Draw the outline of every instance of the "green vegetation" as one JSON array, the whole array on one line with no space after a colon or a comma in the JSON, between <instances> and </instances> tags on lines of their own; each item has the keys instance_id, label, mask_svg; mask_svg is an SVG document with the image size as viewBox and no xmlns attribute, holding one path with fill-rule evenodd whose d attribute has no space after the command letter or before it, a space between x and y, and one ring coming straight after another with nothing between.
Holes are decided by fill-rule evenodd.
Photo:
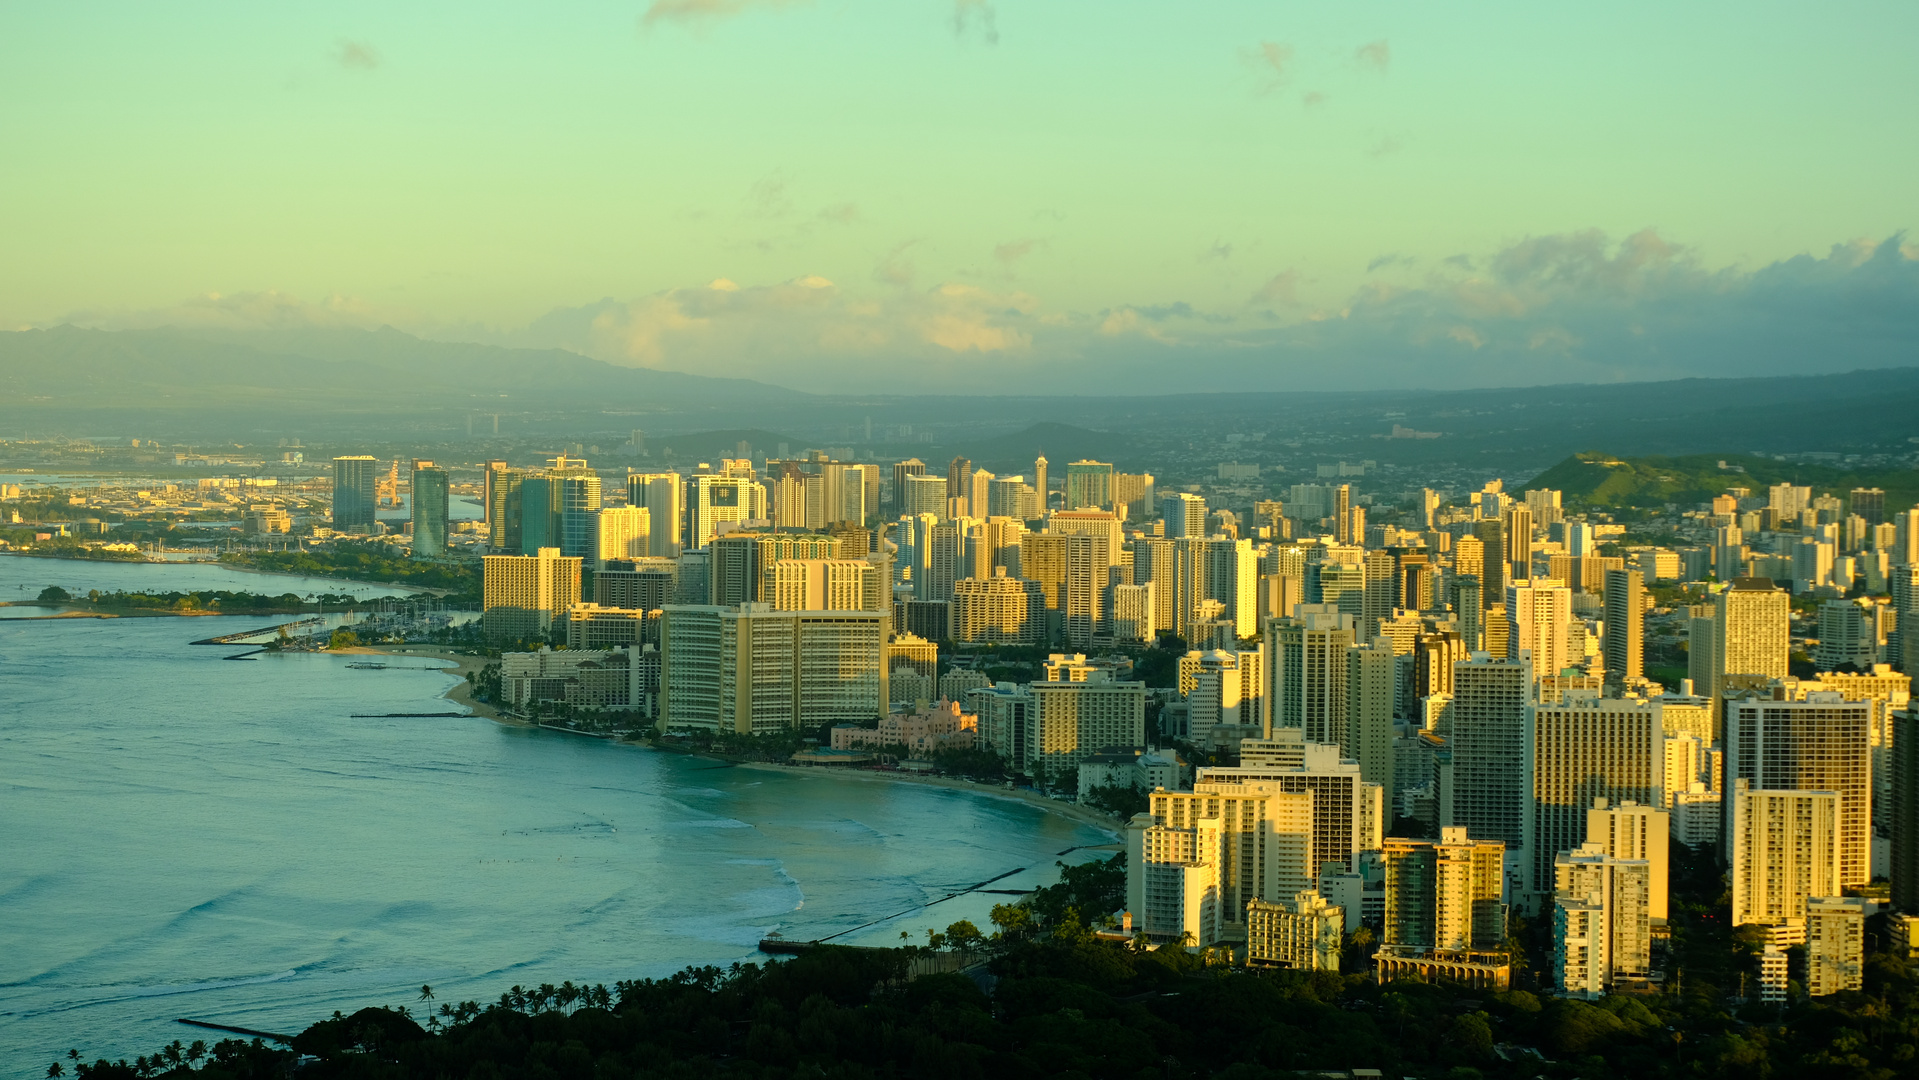
<instances>
[{"instance_id":1,"label":"green vegetation","mask_svg":"<svg viewBox=\"0 0 1919 1080\"><path fill-rule=\"evenodd\" d=\"M1148 798L1144 791L1129 785L1110 784L1093 787L1082 801L1086 805L1113 814L1123 820L1129 820L1134 814L1146 812L1148 808Z\"/></svg>"},{"instance_id":2,"label":"green vegetation","mask_svg":"<svg viewBox=\"0 0 1919 1080\"><path fill-rule=\"evenodd\" d=\"M90 591L86 596L76 597L56 586L51 586L39 593L40 602L63 603L93 610L112 612L216 612L226 614L295 614L313 609L315 601L293 593L269 595L219 590L192 592L173 591L153 593L116 591L110 592ZM321 594L316 600L328 608L341 609L362 604L350 594Z\"/></svg>"},{"instance_id":3,"label":"green vegetation","mask_svg":"<svg viewBox=\"0 0 1919 1080\"><path fill-rule=\"evenodd\" d=\"M1853 487L1884 488L1887 507L1911 505L1919 499L1919 472L1909 469L1856 470L1743 455L1658 456L1619 458L1596 452L1580 452L1527 482L1526 489L1549 488L1561 490L1566 505L1645 508L1675 503L1686 509L1724 493L1728 487L1748 487L1757 496L1774 483L1789 483L1812 487L1815 495L1832 494L1843 499Z\"/></svg>"},{"instance_id":4,"label":"green vegetation","mask_svg":"<svg viewBox=\"0 0 1919 1080\"><path fill-rule=\"evenodd\" d=\"M266 1080L283 1076L299 1054L318 1058L298 1072L314 1078L563 1077L881 1078L888 1077L1284 1078L1324 1070L1381 1069L1389 1076L1571 1080L1634 1078L1883 1080L1912 1075L1919 1056L1919 965L1894 952L1869 953L1863 992L1728 1011L1725 996L1752 967L1753 939L1725 926L1723 881L1708 857L1684 853L1675 869L1673 975L1662 993L1577 1002L1522 990L1486 992L1405 980L1379 986L1367 975L1236 969L1191 952L1096 937L1087 914L1123 906L1124 857L1062 868L1061 882L1019 903L995 906L990 937L963 920L928 936L927 946L885 950L817 947L787 962L688 969L667 978L594 986L513 987L492 1004L439 1004L421 987L424 1026L403 1006L337 1014L297 1035L290 1050L237 1040L170 1047L134 1062L84 1062L78 1050L48 1073L94 1080L200 1076L210 1080ZM1345 956L1359 963L1376 943L1364 928L1349 937ZM1867 935L1874 946L1886 940L1880 918Z\"/></svg>"},{"instance_id":5,"label":"green vegetation","mask_svg":"<svg viewBox=\"0 0 1919 1080\"><path fill-rule=\"evenodd\" d=\"M36 540L32 529L8 528L0 530L0 540L17 549L30 549L30 554L41 557L104 561L145 562L147 557L140 551L109 550L96 546L90 546L78 539L59 537L48 540Z\"/></svg>"},{"instance_id":6,"label":"green vegetation","mask_svg":"<svg viewBox=\"0 0 1919 1080\"><path fill-rule=\"evenodd\" d=\"M389 582L445 591L448 602L478 608L482 599L482 567L477 561L456 563L414 561L384 545L340 540L331 551L297 552L240 552L221 555L222 563L266 571L377 582Z\"/></svg>"}]
</instances>

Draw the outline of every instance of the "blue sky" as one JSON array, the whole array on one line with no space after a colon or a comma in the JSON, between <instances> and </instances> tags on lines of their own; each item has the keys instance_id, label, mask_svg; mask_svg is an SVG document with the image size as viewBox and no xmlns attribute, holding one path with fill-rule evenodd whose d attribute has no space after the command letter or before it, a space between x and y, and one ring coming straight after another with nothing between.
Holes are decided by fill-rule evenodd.
<instances>
[{"instance_id":1,"label":"blue sky","mask_svg":"<svg viewBox=\"0 0 1919 1080\"><path fill-rule=\"evenodd\" d=\"M619 363L899 390L1005 390L1008 379L1135 389L1319 386L1371 381L1440 385L1815 370L1910 362L1919 298L1913 245L1919 82L1909 57L1919 15L1914 4L1372 4L645 0L637 3L10 5L0 23L0 325L387 324L434 336L571 347Z\"/></svg>"}]
</instances>

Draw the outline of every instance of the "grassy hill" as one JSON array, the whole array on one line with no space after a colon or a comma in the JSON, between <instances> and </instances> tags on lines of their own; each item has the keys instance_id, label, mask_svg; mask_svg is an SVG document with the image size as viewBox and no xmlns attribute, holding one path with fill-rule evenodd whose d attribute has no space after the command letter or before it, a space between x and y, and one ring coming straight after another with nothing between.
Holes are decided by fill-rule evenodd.
<instances>
[{"instance_id":1,"label":"grassy hill","mask_svg":"<svg viewBox=\"0 0 1919 1080\"><path fill-rule=\"evenodd\" d=\"M1526 489L1548 488L1562 491L1565 504L1601 507L1658 507L1670 502L1684 506L1707 501L1733 487L1746 487L1759 496L1771 485L1788 482L1813 488L1813 495L1832 494L1844 500L1853 487L1884 488L1887 513L1919 503L1919 469L1855 469L1742 455L1653 456L1622 458L1596 452L1580 452L1528 481Z\"/></svg>"}]
</instances>

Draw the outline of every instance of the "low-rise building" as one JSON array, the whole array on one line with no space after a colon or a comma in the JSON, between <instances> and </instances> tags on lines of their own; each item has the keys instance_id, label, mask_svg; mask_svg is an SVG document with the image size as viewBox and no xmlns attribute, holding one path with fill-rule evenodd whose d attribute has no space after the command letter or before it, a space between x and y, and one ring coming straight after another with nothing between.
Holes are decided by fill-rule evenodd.
<instances>
[{"instance_id":1,"label":"low-rise building","mask_svg":"<svg viewBox=\"0 0 1919 1080\"><path fill-rule=\"evenodd\" d=\"M850 725L837 725L831 731L831 747L835 750L875 750L902 746L910 756L923 757L944 750L966 750L975 748L978 732L978 716L962 711L957 702L940 701L909 712L891 713L881 718L876 729Z\"/></svg>"},{"instance_id":2,"label":"low-rise building","mask_svg":"<svg viewBox=\"0 0 1919 1080\"><path fill-rule=\"evenodd\" d=\"M543 648L532 652L509 652L501 655L502 696L507 707L520 710L542 701L557 701L581 708L600 710L649 710L641 646L634 645L624 648L600 650L582 649L552 650Z\"/></svg>"},{"instance_id":3,"label":"low-rise building","mask_svg":"<svg viewBox=\"0 0 1919 1080\"><path fill-rule=\"evenodd\" d=\"M1249 965L1282 967L1303 970L1338 972L1345 925L1343 909L1312 890L1303 890L1288 900L1277 902L1255 899L1249 902L1246 913L1247 958Z\"/></svg>"}]
</instances>

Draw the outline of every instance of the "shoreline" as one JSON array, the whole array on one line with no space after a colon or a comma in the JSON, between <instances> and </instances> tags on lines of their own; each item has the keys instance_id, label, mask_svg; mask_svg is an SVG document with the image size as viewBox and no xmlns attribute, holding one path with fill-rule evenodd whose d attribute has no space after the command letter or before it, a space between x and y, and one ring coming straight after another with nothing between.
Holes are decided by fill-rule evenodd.
<instances>
[{"instance_id":1,"label":"shoreline","mask_svg":"<svg viewBox=\"0 0 1919 1080\"><path fill-rule=\"evenodd\" d=\"M1029 789L1009 789L996 785L986 785L974 781L940 776L895 775L883 772L843 768L795 765L770 762L739 762L739 767L827 778L837 777L865 782L886 782L927 785L1023 803L1108 834L1115 845L1123 842L1122 822L1101 812L1034 793Z\"/></svg>"},{"instance_id":2,"label":"shoreline","mask_svg":"<svg viewBox=\"0 0 1919 1080\"><path fill-rule=\"evenodd\" d=\"M1099 811L1039 795L1027 789L1011 789L954 778L796 765L773 762L739 762L709 754L683 752L685 756L728 762L742 768L781 772L791 775L932 786L1022 803L1105 833L1116 844L1124 841L1123 822ZM454 666L446 670L461 680L439 696L471 710L473 714L504 725L526 728L540 726L502 715L488 705L473 700L466 673L482 668L489 658L466 655L442 646L389 645L385 646L363 646L327 651L345 655L417 656L448 661ZM650 752L667 753L645 742L616 737L613 742Z\"/></svg>"},{"instance_id":3,"label":"shoreline","mask_svg":"<svg viewBox=\"0 0 1919 1080\"><path fill-rule=\"evenodd\" d=\"M375 582L349 577L264 570L222 562L217 559L207 560L175 561L152 559L101 559L79 558L6 550L0 552L0 557L43 560L51 562L109 565L214 567L238 573L333 581L369 588L390 589L405 593L446 596L449 590L387 582Z\"/></svg>"}]
</instances>

